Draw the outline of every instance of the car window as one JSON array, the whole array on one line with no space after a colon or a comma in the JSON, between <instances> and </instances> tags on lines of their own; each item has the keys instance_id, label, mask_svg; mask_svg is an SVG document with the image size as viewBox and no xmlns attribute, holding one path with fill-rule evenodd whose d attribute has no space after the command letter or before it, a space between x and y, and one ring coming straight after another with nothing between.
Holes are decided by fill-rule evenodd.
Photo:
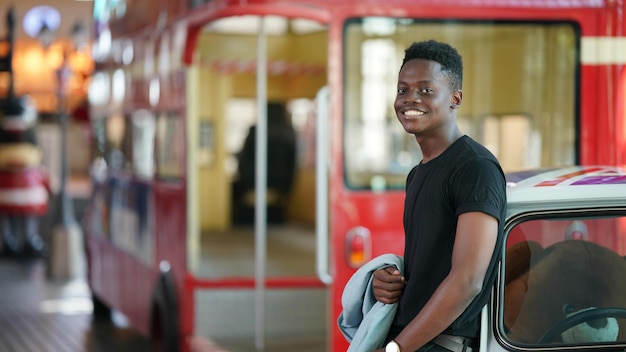
<instances>
[{"instance_id":1,"label":"car window","mask_svg":"<svg viewBox=\"0 0 626 352\"><path fill-rule=\"evenodd\" d=\"M626 217L610 216L598 218L537 219L521 222L510 229L507 236L503 270L504 278L501 285L500 328L504 337L513 345L528 346L550 345L555 346L580 345L626 341L626 231Z\"/></svg>"}]
</instances>

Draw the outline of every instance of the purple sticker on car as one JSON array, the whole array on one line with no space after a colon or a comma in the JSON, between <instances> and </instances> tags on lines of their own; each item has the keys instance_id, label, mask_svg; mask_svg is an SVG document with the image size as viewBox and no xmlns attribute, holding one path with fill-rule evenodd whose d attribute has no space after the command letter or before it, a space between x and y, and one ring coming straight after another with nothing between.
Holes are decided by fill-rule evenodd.
<instances>
[{"instance_id":1,"label":"purple sticker on car","mask_svg":"<svg viewBox=\"0 0 626 352\"><path fill-rule=\"evenodd\" d=\"M589 176L572 183L572 185L585 185L606 184L626 184L626 175L606 175L602 176L598 175L596 176Z\"/></svg>"}]
</instances>

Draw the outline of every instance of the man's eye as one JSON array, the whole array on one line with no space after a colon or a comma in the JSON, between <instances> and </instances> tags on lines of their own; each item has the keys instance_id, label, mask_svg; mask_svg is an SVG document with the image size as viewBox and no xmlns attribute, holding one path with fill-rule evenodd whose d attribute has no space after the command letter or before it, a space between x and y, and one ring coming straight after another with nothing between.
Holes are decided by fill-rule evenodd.
<instances>
[{"instance_id":1,"label":"man's eye","mask_svg":"<svg viewBox=\"0 0 626 352\"><path fill-rule=\"evenodd\" d=\"M406 89L404 88L400 88L397 90L397 94L400 95L402 95L406 93Z\"/></svg>"},{"instance_id":2,"label":"man's eye","mask_svg":"<svg viewBox=\"0 0 626 352\"><path fill-rule=\"evenodd\" d=\"M424 88L420 89L420 92L426 94L432 93L433 91L433 89L431 88Z\"/></svg>"}]
</instances>

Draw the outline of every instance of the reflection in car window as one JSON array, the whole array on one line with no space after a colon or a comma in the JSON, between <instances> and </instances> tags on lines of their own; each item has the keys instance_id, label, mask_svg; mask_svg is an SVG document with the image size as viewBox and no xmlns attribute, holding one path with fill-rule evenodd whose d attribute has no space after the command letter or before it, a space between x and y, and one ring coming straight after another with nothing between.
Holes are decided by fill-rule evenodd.
<instances>
[{"instance_id":1,"label":"reflection in car window","mask_svg":"<svg viewBox=\"0 0 626 352\"><path fill-rule=\"evenodd\" d=\"M516 345L572 345L607 343L626 340L626 274L625 243L621 240L626 234L626 217L532 220L521 223L512 228L507 237L504 270L500 327L506 339Z\"/></svg>"}]
</instances>

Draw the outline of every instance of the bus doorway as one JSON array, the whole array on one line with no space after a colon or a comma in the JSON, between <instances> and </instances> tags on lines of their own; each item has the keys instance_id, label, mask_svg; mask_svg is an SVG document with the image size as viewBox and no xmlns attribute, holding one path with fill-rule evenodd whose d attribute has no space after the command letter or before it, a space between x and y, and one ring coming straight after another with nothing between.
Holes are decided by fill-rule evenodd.
<instances>
[{"instance_id":1,"label":"bus doorway","mask_svg":"<svg viewBox=\"0 0 626 352\"><path fill-rule=\"evenodd\" d=\"M230 351L246 351L262 347L272 349L290 346L301 351L325 351L327 338L327 289L316 277L316 178L315 157L316 93L327 84L327 61L328 33L325 27L313 21L275 16L246 16L221 18L207 24L199 35L193 63L188 72L189 185L188 190L188 270L203 289L195 290L193 315L195 335L220 337L216 341Z\"/></svg>"}]
</instances>

